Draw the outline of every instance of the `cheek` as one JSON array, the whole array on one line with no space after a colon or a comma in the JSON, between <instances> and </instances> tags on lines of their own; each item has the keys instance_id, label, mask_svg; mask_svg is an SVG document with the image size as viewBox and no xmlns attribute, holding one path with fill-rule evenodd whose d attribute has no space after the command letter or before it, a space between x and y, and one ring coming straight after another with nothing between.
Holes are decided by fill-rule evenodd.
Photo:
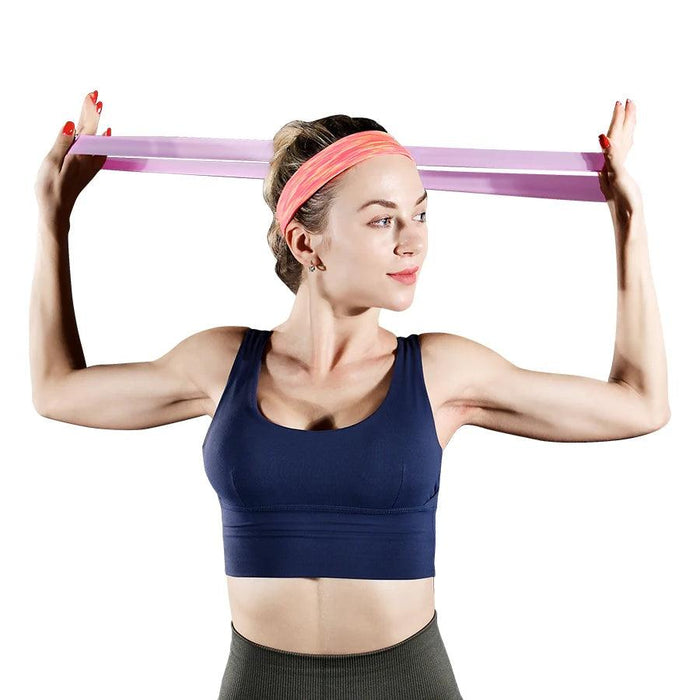
<instances>
[{"instance_id":1,"label":"cheek","mask_svg":"<svg viewBox=\"0 0 700 700\"><path fill-rule=\"evenodd\" d=\"M354 287L367 287L385 279L390 282L392 281L385 275L398 267L396 258L394 237L391 232L365 226L337 232L327 247L326 259L336 271L341 272L347 283ZM323 259L323 251L320 254Z\"/></svg>"},{"instance_id":2,"label":"cheek","mask_svg":"<svg viewBox=\"0 0 700 700\"><path fill-rule=\"evenodd\" d=\"M349 235L341 242L336 240L332 251L333 257L337 264L346 267L351 267L355 268L359 265L370 268L372 267L373 261L377 261L382 256L386 256L386 243L382 243L379 236L363 235Z\"/></svg>"}]
</instances>

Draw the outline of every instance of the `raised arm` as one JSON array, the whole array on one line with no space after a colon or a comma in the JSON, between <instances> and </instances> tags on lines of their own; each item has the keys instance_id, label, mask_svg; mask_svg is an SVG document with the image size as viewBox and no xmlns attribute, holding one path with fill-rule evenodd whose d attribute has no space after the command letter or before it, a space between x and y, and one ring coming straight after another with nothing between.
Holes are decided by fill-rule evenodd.
<instances>
[{"instance_id":1,"label":"raised arm","mask_svg":"<svg viewBox=\"0 0 700 700\"><path fill-rule=\"evenodd\" d=\"M462 423L549 441L600 441L633 437L656 431L668 422L671 414L668 395L666 358L660 317L649 261L647 233L640 190L622 164L631 144L637 109L631 101L625 109L618 101L607 137L601 134L601 145L604 149L605 167L598 176L612 215L617 249L618 292L617 327L612 365L607 381L582 376L539 372L517 367L489 348L462 337L444 333L424 334L426 356L432 357L451 384L443 393L462 419Z\"/></svg>"},{"instance_id":2,"label":"raised arm","mask_svg":"<svg viewBox=\"0 0 700 700\"><path fill-rule=\"evenodd\" d=\"M47 418L85 426L116 429L137 429L166 424L210 413L210 391L220 380L230 355L226 347L232 337L229 327L214 328L198 332L184 339L163 356L151 361L87 366L78 333L71 293L67 237L56 236L46 222L40 221L36 265L30 307L30 360L33 402L37 411Z\"/></svg>"},{"instance_id":3,"label":"raised arm","mask_svg":"<svg viewBox=\"0 0 700 700\"><path fill-rule=\"evenodd\" d=\"M39 217L36 264L31 293L29 328L30 362L33 404L42 416L61 421L93 427L120 429L132 429L152 427L210 413L213 404L209 396L221 383L230 363L230 354L235 351L236 327L221 327L199 332L185 339L160 358L151 361L106 365L87 366L79 338L71 291L68 240L70 215L77 196L99 171L105 160L105 156L73 155L69 152L75 132L95 134L101 103L96 103L96 91L85 96L77 131L72 123L68 121L41 165L35 187L39 208Z\"/></svg>"}]
</instances>

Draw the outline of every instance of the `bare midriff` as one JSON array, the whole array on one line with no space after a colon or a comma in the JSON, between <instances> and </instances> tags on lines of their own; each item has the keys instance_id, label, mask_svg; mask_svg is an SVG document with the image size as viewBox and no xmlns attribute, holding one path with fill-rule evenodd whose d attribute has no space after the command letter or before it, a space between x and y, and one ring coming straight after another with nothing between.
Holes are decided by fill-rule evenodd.
<instances>
[{"instance_id":1,"label":"bare midriff","mask_svg":"<svg viewBox=\"0 0 700 700\"><path fill-rule=\"evenodd\" d=\"M315 654L342 654L374 651L397 643L411 636L430 622L434 613L434 578L403 580L377 580L330 578L267 578L226 576L233 626L242 636L253 642L279 650Z\"/></svg>"}]
</instances>

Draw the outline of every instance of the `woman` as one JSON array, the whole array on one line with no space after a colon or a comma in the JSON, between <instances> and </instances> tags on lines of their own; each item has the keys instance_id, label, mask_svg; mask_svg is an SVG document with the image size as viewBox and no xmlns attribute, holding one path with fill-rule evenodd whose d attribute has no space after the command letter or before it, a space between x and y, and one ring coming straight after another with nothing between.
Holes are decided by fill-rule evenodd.
<instances>
[{"instance_id":1,"label":"woman","mask_svg":"<svg viewBox=\"0 0 700 700\"><path fill-rule=\"evenodd\" d=\"M67 154L75 135L70 121L41 166L36 188L40 211L40 243L31 306L31 366L35 407L45 417L83 425L128 429L151 427L206 414L213 416L203 444L204 469L221 502L232 639L218 699L245 698L462 698L438 628L434 599L435 514L443 449L460 426L468 424L544 440L583 441L619 439L649 433L669 421L663 341L648 264L640 192L623 167L634 129L634 105L615 105L600 183L613 216L621 280L615 356L609 381L520 369L479 343L443 332L398 337L378 326L379 309L408 309L427 253L427 195L411 155L374 120L337 115L309 122L293 121L278 131L263 194L274 215L267 239L277 260L275 272L296 296L288 319L270 331L238 326L217 327L194 334L153 362L87 367L81 349L71 300L67 250L69 216L78 194L102 167L106 157ZM100 108L96 90L85 98L77 133L96 134Z\"/></svg>"}]
</instances>

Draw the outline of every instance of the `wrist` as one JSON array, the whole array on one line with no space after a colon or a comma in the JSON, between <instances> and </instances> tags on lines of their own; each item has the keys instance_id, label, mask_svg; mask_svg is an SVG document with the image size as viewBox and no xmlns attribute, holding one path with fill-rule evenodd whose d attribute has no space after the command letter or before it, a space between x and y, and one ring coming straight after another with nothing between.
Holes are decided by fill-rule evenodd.
<instances>
[{"instance_id":1,"label":"wrist","mask_svg":"<svg viewBox=\"0 0 700 700\"><path fill-rule=\"evenodd\" d=\"M625 212L624 217L616 217L614 226L616 237L626 241L646 238L647 233L646 224L643 212L638 208L633 211Z\"/></svg>"},{"instance_id":2,"label":"wrist","mask_svg":"<svg viewBox=\"0 0 700 700\"><path fill-rule=\"evenodd\" d=\"M43 212L39 214L38 224L39 234L42 236L47 236L55 238L64 238L68 235L70 228L70 222L69 217L53 213Z\"/></svg>"},{"instance_id":3,"label":"wrist","mask_svg":"<svg viewBox=\"0 0 700 700\"><path fill-rule=\"evenodd\" d=\"M609 208L613 221L616 226L624 226L643 219L644 215L642 204L638 203L633 205L627 200L623 201L617 201L613 199L608 201Z\"/></svg>"}]
</instances>

